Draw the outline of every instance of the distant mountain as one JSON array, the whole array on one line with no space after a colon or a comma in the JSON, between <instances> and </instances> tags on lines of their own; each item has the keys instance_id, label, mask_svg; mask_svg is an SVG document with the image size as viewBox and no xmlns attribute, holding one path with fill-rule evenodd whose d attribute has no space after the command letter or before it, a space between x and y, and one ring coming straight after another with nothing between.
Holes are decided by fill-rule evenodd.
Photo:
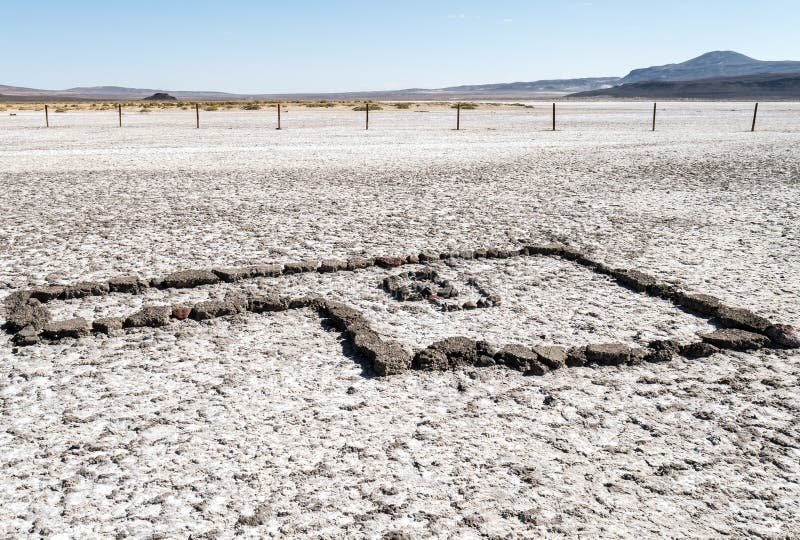
<instances>
[{"instance_id":1,"label":"distant mountain","mask_svg":"<svg viewBox=\"0 0 800 540\"><path fill-rule=\"evenodd\" d=\"M384 91L272 94L238 94L202 91L171 91L160 89L144 89L113 86L81 87L53 91L0 85L0 101L69 101L92 100L119 101L140 100L157 93L167 93L181 100L290 100L294 99L325 100L493 100L516 101L559 97L568 94L572 97L616 96L623 97L695 97L706 96L710 99L772 96L777 99L798 98L791 81L780 83L781 79L747 79L748 75L800 73L800 61L763 61L754 59L733 51L713 51L685 62L632 70L626 77L602 77L454 86L436 89L415 88ZM664 83L715 79L697 84L662 86L657 85L633 86L647 82Z\"/></svg>"},{"instance_id":2,"label":"distant mountain","mask_svg":"<svg viewBox=\"0 0 800 540\"><path fill-rule=\"evenodd\" d=\"M757 60L733 51L713 51L681 63L656 66L634 70L620 80L617 84L626 84L647 81L683 81L724 77L736 77L768 73L788 73L795 72L800 73L800 61L765 61Z\"/></svg>"},{"instance_id":3,"label":"distant mountain","mask_svg":"<svg viewBox=\"0 0 800 540\"><path fill-rule=\"evenodd\" d=\"M190 100L303 99L330 99L351 100L355 99L418 100L479 99L511 99L520 100L563 95L568 93L608 87L618 82L618 77L599 77L594 78L564 79L478 85L466 85L435 89L417 88L383 91L323 93L267 94L236 94L220 92L188 91L169 91L153 89L130 88L114 86L79 87L62 90L44 90L0 85L0 100L11 101L40 101L44 99L74 101L83 99L96 100L140 100L157 93L167 93L179 99Z\"/></svg>"},{"instance_id":4,"label":"distant mountain","mask_svg":"<svg viewBox=\"0 0 800 540\"><path fill-rule=\"evenodd\" d=\"M660 99L720 99L724 100L737 99L800 99L800 73L790 73L788 74L761 74L738 77L728 77L708 78L690 81L647 81L621 85L616 87L576 93L566 96L572 98L637 98Z\"/></svg>"}]
</instances>

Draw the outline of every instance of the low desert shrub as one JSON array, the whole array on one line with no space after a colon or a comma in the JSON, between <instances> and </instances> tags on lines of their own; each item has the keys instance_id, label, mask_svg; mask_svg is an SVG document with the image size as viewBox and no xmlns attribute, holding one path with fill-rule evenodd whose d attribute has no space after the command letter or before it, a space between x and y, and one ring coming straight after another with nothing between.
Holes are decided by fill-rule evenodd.
<instances>
[{"instance_id":1,"label":"low desert shrub","mask_svg":"<svg viewBox=\"0 0 800 540\"><path fill-rule=\"evenodd\" d=\"M451 108L455 109L456 107L457 109L460 104L460 108L464 110L471 110L476 109L478 108L477 104L469 102L458 102L460 103L455 103L451 105Z\"/></svg>"}]
</instances>

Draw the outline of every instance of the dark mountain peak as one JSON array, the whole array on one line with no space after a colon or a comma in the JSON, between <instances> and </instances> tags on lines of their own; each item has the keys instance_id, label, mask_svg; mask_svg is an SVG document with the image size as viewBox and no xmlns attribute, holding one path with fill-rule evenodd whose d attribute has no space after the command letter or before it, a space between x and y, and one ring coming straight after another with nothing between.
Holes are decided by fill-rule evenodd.
<instances>
[{"instance_id":1,"label":"dark mountain peak","mask_svg":"<svg viewBox=\"0 0 800 540\"><path fill-rule=\"evenodd\" d=\"M763 61L755 59L734 51L712 51L681 63L663 65L633 70L620 81L624 84L648 81L681 81L723 77L736 77L767 73L783 73L800 72L800 62L786 61Z\"/></svg>"}]
</instances>

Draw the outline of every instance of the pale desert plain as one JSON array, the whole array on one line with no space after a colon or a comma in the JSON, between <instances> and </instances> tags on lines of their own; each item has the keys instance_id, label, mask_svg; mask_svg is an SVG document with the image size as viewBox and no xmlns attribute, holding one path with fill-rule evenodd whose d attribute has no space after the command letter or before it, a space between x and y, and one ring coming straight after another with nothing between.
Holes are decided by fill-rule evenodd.
<instances>
[{"instance_id":1,"label":"pale desert plain","mask_svg":"<svg viewBox=\"0 0 800 540\"><path fill-rule=\"evenodd\" d=\"M0 339L0 537L109 538L351 537L356 538L625 538L795 538L800 532L800 352L767 346L755 352L723 351L704 358L614 366L567 367L532 377L500 365L375 377L310 308L274 313L242 313L203 321L175 320L163 327L128 329L18 347L6 333ZM651 131L652 103L559 102L557 132L550 131L550 103L535 102L532 108L484 106L461 112L461 130L455 131L455 110L433 105L371 112L368 132L362 114L343 107L323 110L289 106L275 131L275 109L205 112L196 130L194 111L126 111L119 129L115 110L51 113L48 129L41 111L0 112L0 300L19 290L134 274L147 279L178 271L304 260L343 259L561 242L613 266L637 269L690 291L708 294L777 322L800 326L800 104L761 103L755 132L750 132L753 103L667 102L658 105L657 130ZM269 277L183 289L158 289L47 302L54 319L123 317L146 305L188 305L234 292L321 296L360 309L378 333L414 351L455 335L502 345L621 343L639 347L659 338L687 343L716 328L713 321L625 287L570 261L547 257L444 260L427 264L471 296L468 278L478 279L503 299L491 308L443 312L430 302L397 301L380 288L383 278L421 265Z\"/></svg>"}]
</instances>

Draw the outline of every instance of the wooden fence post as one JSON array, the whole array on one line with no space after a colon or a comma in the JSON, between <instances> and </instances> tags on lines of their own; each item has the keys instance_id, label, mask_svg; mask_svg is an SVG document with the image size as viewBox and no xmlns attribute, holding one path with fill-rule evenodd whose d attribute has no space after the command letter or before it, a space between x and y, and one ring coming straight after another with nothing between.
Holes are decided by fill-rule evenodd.
<instances>
[{"instance_id":1,"label":"wooden fence post","mask_svg":"<svg viewBox=\"0 0 800 540\"><path fill-rule=\"evenodd\" d=\"M46 104L45 103L44 107L46 122L46 127L49 127L49 120L48 109L48 105Z\"/></svg>"},{"instance_id":2,"label":"wooden fence post","mask_svg":"<svg viewBox=\"0 0 800 540\"><path fill-rule=\"evenodd\" d=\"M199 111L199 104L196 103L195 107L196 113L196 127L198 130L200 126Z\"/></svg>"},{"instance_id":3,"label":"wooden fence post","mask_svg":"<svg viewBox=\"0 0 800 540\"><path fill-rule=\"evenodd\" d=\"M122 111L121 104L118 104L118 109L119 125L120 129L122 126Z\"/></svg>"},{"instance_id":4,"label":"wooden fence post","mask_svg":"<svg viewBox=\"0 0 800 540\"><path fill-rule=\"evenodd\" d=\"M655 103L654 102L653 108L652 127L652 131L655 131L656 127L656 108L657 104Z\"/></svg>"},{"instance_id":5,"label":"wooden fence post","mask_svg":"<svg viewBox=\"0 0 800 540\"><path fill-rule=\"evenodd\" d=\"M281 130L281 104L279 101L277 104L277 130Z\"/></svg>"},{"instance_id":6,"label":"wooden fence post","mask_svg":"<svg viewBox=\"0 0 800 540\"><path fill-rule=\"evenodd\" d=\"M556 131L556 105L554 102L552 105L552 131Z\"/></svg>"},{"instance_id":7,"label":"wooden fence post","mask_svg":"<svg viewBox=\"0 0 800 540\"><path fill-rule=\"evenodd\" d=\"M751 132L755 132L756 121L758 109L758 103L756 103L755 106L753 116L752 124L751 128Z\"/></svg>"},{"instance_id":8,"label":"wooden fence post","mask_svg":"<svg viewBox=\"0 0 800 540\"><path fill-rule=\"evenodd\" d=\"M369 102L366 102L366 108L365 106L366 116L366 124L365 129L368 130L369 128Z\"/></svg>"},{"instance_id":9,"label":"wooden fence post","mask_svg":"<svg viewBox=\"0 0 800 540\"><path fill-rule=\"evenodd\" d=\"M461 102L457 103L457 125L456 130L460 130L460 118Z\"/></svg>"}]
</instances>

